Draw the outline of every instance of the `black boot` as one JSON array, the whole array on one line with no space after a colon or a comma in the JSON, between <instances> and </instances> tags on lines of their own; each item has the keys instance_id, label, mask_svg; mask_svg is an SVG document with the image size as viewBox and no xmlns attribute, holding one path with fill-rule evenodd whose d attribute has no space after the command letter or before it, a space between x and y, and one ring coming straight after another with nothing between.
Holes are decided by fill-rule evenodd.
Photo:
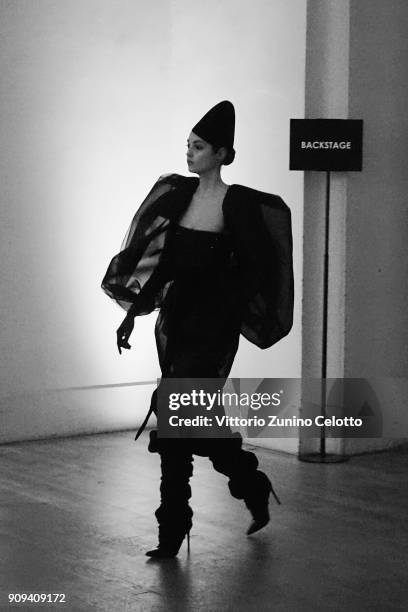
<instances>
[{"instance_id":1,"label":"black boot","mask_svg":"<svg viewBox=\"0 0 408 612\"><path fill-rule=\"evenodd\" d=\"M193 512L188 502L191 496L191 488L188 481L193 471L191 452L182 444L184 440L164 440L156 439L152 445L160 453L162 474L160 490L161 494L161 504L155 513L159 526L159 543L157 548L146 553L147 556L158 558L166 558L176 556L186 535L189 549L189 535L192 524Z\"/></svg>"},{"instance_id":2,"label":"black boot","mask_svg":"<svg viewBox=\"0 0 408 612\"><path fill-rule=\"evenodd\" d=\"M270 520L268 507L269 497L271 491L280 505L279 500L275 493L268 477L258 469L258 461L255 454L242 449L242 437L235 433L231 439L220 444L213 443L213 446L210 457L215 469L229 477L228 485L232 496L238 499L243 499L253 518L252 522L247 531L248 535L254 533L266 525Z\"/></svg>"},{"instance_id":3,"label":"black boot","mask_svg":"<svg viewBox=\"0 0 408 612\"><path fill-rule=\"evenodd\" d=\"M192 524L192 518L193 512L189 506L186 507L184 513L181 513L179 508L174 509L161 505L155 514L159 524L159 543L157 548L147 552L146 556L157 558L168 558L175 557L178 553L184 539L187 535L187 539L188 553L190 550L190 531Z\"/></svg>"}]
</instances>

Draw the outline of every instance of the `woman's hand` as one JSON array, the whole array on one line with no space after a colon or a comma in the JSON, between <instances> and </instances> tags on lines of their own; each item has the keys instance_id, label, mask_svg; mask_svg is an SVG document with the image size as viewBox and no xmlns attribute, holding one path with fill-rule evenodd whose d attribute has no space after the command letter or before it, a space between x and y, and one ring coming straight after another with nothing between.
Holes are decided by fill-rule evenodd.
<instances>
[{"instance_id":1,"label":"woman's hand","mask_svg":"<svg viewBox=\"0 0 408 612\"><path fill-rule=\"evenodd\" d=\"M134 316L127 314L125 318L117 330L117 345L120 355L121 353L121 348L131 349L131 345L129 344L128 340L133 330L134 326Z\"/></svg>"}]
</instances>

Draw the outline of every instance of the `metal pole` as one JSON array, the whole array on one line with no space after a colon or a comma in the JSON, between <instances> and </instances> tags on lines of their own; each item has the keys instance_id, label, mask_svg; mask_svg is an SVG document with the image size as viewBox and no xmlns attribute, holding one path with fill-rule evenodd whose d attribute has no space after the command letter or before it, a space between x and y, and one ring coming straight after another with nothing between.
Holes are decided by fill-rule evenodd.
<instances>
[{"instance_id":1,"label":"metal pole","mask_svg":"<svg viewBox=\"0 0 408 612\"><path fill-rule=\"evenodd\" d=\"M327 348L328 326L328 301L329 267L329 234L330 192L330 182L331 176L330 171L326 171L326 186L325 209L325 234L324 257L323 291L322 332L321 387L321 414L325 419L327 415ZM348 457L339 454L327 453L326 448L326 426L323 424L320 429L320 447L318 452L313 453L309 453L299 456L300 460L308 462L335 463L346 461Z\"/></svg>"},{"instance_id":2,"label":"metal pole","mask_svg":"<svg viewBox=\"0 0 408 612\"><path fill-rule=\"evenodd\" d=\"M329 257L329 233L330 193L330 171L326 171L326 187L325 210L325 234L324 257L323 293L323 311L322 316L323 320L322 339L322 350L321 373L322 384L321 405L321 414L326 419L327 409L326 411L327 393L326 389L327 383L327 351L328 307L328 281L329 267L328 263ZM326 429L324 424L320 431L320 453L321 457L326 457Z\"/></svg>"}]
</instances>

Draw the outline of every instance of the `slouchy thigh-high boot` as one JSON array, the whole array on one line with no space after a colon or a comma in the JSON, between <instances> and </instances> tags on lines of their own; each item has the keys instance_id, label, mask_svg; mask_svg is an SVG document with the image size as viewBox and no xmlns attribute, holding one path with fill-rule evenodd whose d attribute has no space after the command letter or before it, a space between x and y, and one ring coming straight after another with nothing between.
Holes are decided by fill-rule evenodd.
<instances>
[{"instance_id":1,"label":"slouchy thigh-high boot","mask_svg":"<svg viewBox=\"0 0 408 612\"><path fill-rule=\"evenodd\" d=\"M160 487L161 499L160 505L155 512L159 527L159 543L158 548L145 554L152 557L172 557L176 556L185 536L189 537L192 521L193 512L189 504L191 496L191 489L189 480L193 472L193 458L191 452L182 440L170 439L154 439L151 434L151 441L149 445L149 450L159 453L161 460L161 483Z\"/></svg>"},{"instance_id":2,"label":"slouchy thigh-high boot","mask_svg":"<svg viewBox=\"0 0 408 612\"><path fill-rule=\"evenodd\" d=\"M276 501L280 504L278 497L274 491L270 480L266 474L258 469L258 460L255 454L242 449L242 439L241 435L235 435L231 439L213 440L209 451L209 457L216 471L220 472L230 478L228 484L231 495L238 499L243 499L253 518L252 522L247 531L248 535L257 531L266 525L270 520L268 506L269 496L272 491Z\"/></svg>"}]
</instances>

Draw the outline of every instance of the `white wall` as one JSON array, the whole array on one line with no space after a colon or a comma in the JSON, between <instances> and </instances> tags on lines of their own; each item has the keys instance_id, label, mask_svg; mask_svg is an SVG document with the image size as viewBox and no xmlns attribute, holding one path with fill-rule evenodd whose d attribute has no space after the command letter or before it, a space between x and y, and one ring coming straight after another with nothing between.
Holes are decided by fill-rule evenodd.
<instances>
[{"instance_id":1,"label":"white wall","mask_svg":"<svg viewBox=\"0 0 408 612\"><path fill-rule=\"evenodd\" d=\"M301 275L302 271L303 185L303 173L289 172L289 118L304 115L304 81L306 2L302 0L259 0L250 3L212 0L206 3L205 15L197 9L197 5L186 0L173 0L172 5L172 85L170 98L172 102L173 148L170 159L176 160L176 170L185 174L185 152L181 144L196 121L215 103L224 98L232 100L236 109L235 147L237 152L234 163L223 170L225 182L245 184L264 191L280 194L292 209L296 300L293 329L290 334L275 346L263 351L248 342L241 336L240 347L230 376L250 378L275 377L300 377L301 367ZM254 444L296 452L299 441L294 438L278 439L249 440Z\"/></svg>"},{"instance_id":2,"label":"white wall","mask_svg":"<svg viewBox=\"0 0 408 612\"><path fill-rule=\"evenodd\" d=\"M125 403L112 402L110 394L97 399L86 388L93 385L153 378L153 367L139 350L132 360L119 360L115 353L114 332L119 313L98 288L108 261L117 248L136 203L157 171L157 145L145 126L155 125L159 133L165 129L166 101L162 94L162 82L168 79L168 57L170 44L168 3L120 2L94 0L63 2L42 0L2 3L0 65L2 96L0 101L2 121L1 150L2 220L0 245L3 271L1 279L2 318L1 335L1 440L104 428L115 423L116 427L130 426L134 421L135 391ZM48 394L47 389L60 389L74 386L86 389L76 403L68 392ZM145 323L140 333L143 338L149 334Z\"/></svg>"},{"instance_id":3,"label":"white wall","mask_svg":"<svg viewBox=\"0 0 408 612\"><path fill-rule=\"evenodd\" d=\"M100 291L100 283L110 258L118 249L134 211L158 175L167 171L185 172L185 140L192 126L209 107L225 97L233 100L237 110L236 161L225 173L225 180L281 194L293 210L297 295L295 328L289 337L268 351L260 351L243 340L234 373L241 376L298 376L300 372L300 295L302 211L302 175L288 172L288 118L303 115L305 0L239 2L210 0L202 10L187 0L157 1L70 0L15 1L1 3L0 79L3 94L0 101L2 119L0 157L2 219L0 245L3 268L1 278L0 441L134 426L147 408L152 385L120 386L132 382L152 381L159 373L153 338L154 315L137 319L131 351L118 356L114 333L124 313Z\"/></svg>"}]
</instances>

